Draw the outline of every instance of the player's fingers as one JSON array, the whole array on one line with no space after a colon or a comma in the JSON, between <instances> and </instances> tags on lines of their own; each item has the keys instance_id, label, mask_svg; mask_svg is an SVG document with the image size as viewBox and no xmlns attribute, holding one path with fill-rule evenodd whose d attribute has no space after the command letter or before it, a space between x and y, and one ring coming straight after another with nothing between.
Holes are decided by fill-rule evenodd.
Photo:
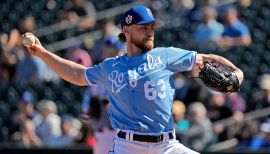
<instances>
[{"instance_id":1,"label":"player's fingers","mask_svg":"<svg viewBox=\"0 0 270 154\"><path fill-rule=\"evenodd\" d=\"M35 43L41 45L41 44L38 38L36 36L35 38Z\"/></svg>"},{"instance_id":2,"label":"player's fingers","mask_svg":"<svg viewBox=\"0 0 270 154\"><path fill-rule=\"evenodd\" d=\"M30 32L26 32L25 35L34 35Z\"/></svg>"},{"instance_id":3,"label":"player's fingers","mask_svg":"<svg viewBox=\"0 0 270 154\"><path fill-rule=\"evenodd\" d=\"M28 49L30 49L32 51L36 51L37 48L33 45L29 46Z\"/></svg>"},{"instance_id":4,"label":"player's fingers","mask_svg":"<svg viewBox=\"0 0 270 154\"><path fill-rule=\"evenodd\" d=\"M39 49L41 47L39 46L41 45L35 43L31 44L30 48L35 49Z\"/></svg>"},{"instance_id":5,"label":"player's fingers","mask_svg":"<svg viewBox=\"0 0 270 154\"><path fill-rule=\"evenodd\" d=\"M44 52L44 48L39 44L33 43L31 47L31 49L35 51L36 52Z\"/></svg>"},{"instance_id":6,"label":"player's fingers","mask_svg":"<svg viewBox=\"0 0 270 154\"><path fill-rule=\"evenodd\" d=\"M34 52L38 51L38 46L34 44L32 44L32 45L27 47L31 54L32 53L36 53Z\"/></svg>"},{"instance_id":7,"label":"player's fingers","mask_svg":"<svg viewBox=\"0 0 270 154\"><path fill-rule=\"evenodd\" d=\"M28 32L26 32L26 33L22 35L22 37L26 37L28 35L34 35L32 33Z\"/></svg>"},{"instance_id":8,"label":"player's fingers","mask_svg":"<svg viewBox=\"0 0 270 154\"><path fill-rule=\"evenodd\" d=\"M36 44L33 43L28 49L30 53L37 56L37 55L43 51L43 49L40 45Z\"/></svg>"}]
</instances>

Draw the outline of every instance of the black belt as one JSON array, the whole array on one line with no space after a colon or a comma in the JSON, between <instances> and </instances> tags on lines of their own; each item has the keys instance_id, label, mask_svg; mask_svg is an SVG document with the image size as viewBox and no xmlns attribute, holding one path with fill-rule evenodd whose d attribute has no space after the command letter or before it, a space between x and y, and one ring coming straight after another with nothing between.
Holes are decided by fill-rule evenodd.
<instances>
[{"instance_id":1,"label":"black belt","mask_svg":"<svg viewBox=\"0 0 270 154\"><path fill-rule=\"evenodd\" d=\"M154 136L152 135L145 135L133 134L133 139L134 141L149 142L157 143L163 141L163 135ZM120 138L126 139L126 132L120 131L121 132L117 133L117 136ZM170 132L169 134L168 132L169 138L169 139L173 139L174 137L172 132Z\"/></svg>"}]
</instances>

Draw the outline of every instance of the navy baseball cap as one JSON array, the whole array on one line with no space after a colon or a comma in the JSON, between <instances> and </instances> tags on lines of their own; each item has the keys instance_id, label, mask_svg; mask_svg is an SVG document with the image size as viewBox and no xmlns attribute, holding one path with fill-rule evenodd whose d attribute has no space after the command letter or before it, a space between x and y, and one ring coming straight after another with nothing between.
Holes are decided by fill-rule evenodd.
<instances>
[{"instance_id":1,"label":"navy baseball cap","mask_svg":"<svg viewBox=\"0 0 270 154\"><path fill-rule=\"evenodd\" d=\"M34 99L33 94L31 93L32 92L27 91L23 92L21 99L21 102L26 103L32 103Z\"/></svg>"},{"instance_id":2,"label":"navy baseball cap","mask_svg":"<svg viewBox=\"0 0 270 154\"><path fill-rule=\"evenodd\" d=\"M121 26L123 29L123 26L127 26L135 24L145 24L149 23L154 22L158 25L155 26L160 26L162 21L154 19L154 17L150 9L143 5L137 5L139 6L134 6L124 13L123 18L122 16Z\"/></svg>"}]
</instances>

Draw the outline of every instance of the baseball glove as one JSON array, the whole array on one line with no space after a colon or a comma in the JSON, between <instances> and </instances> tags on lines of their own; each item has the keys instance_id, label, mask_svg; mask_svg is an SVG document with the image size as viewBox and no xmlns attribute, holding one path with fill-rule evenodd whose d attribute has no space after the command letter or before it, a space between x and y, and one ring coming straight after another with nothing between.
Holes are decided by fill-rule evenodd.
<instances>
[{"instance_id":1,"label":"baseball glove","mask_svg":"<svg viewBox=\"0 0 270 154\"><path fill-rule=\"evenodd\" d=\"M239 90L239 83L238 78L235 73L225 66L223 64L223 67L220 67L221 64L215 64L215 62L211 62L205 61L204 64L204 68L200 70L199 77L203 82L206 86L215 91L222 92L238 92Z\"/></svg>"}]
</instances>

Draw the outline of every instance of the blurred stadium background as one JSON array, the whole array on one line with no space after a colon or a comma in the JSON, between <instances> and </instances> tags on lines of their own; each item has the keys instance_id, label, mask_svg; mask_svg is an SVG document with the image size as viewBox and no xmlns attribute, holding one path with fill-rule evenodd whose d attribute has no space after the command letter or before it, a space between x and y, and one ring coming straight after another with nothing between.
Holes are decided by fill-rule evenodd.
<instances>
[{"instance_id":1,"label":"blurred stadium background","mask_svg":"<svg viewBox=\"0 0 270 154\"><path fill-rule=\"evenodd\" d=\"M38 102L43 99L51 100L56 103L57 113L61 118L67 114L78 121L74 122L81 126L80 117L84 109L83 103L86 87L78 87L59 79L53 72L36 58L32 63L27 60L27 53L21 44L20 35L28 31L34 33L41 41L45 48L63 57L88 66L102 61L106 56L105 46L108 38L116 37L119 32L119 22L121 15L126 9L135 4L144 4L152 8L156 17L164 21L164 26L156 29L155 38L155 46L173 46L205 53L213 53L221 55L229 59L243 70L246 76L240 91L237 95L223 95L209 91L196 79L190 79L180 74L175 77L176 87L176 99L182 101L187 106L195 101L201 101L207 108L207 116L211 121L212 139L202 146L193 145L193 140L201 139L199 134L189 138L185 145L206 153L270 153L270 120L268 120L270 113L270 25L270 0L264 0L145 0L93 0L89 1L77 0L77 7L75 0L40 0L36 1L26 0L1 0L0 5L0 39L1 43L0 56L0 152L18 152L22 153L39 152L91 153L95 143L91 140L94 132L90 127L85 135L81 127L77 129L81 137L68 147L61 147L39 146L25 143L22 136L23 132L21 124L14 123L14 118L18 112L21 101L29 101L38 110ZM217 13L217 21L225 26L224 15L228 8L236 8L239 20L250 30L251 43L243 44L225 45L217 41L202 43L194 40L196 31L203 21L204 11L206 7L214 8ZM209 103L212 97L222 95L223 104L214 107ZM212 111L221 112L219 118L211 115ZM223 38L221 32L215 39ZM186 135L180 133L179 138Z\"/></svg>"}]
</instances>

